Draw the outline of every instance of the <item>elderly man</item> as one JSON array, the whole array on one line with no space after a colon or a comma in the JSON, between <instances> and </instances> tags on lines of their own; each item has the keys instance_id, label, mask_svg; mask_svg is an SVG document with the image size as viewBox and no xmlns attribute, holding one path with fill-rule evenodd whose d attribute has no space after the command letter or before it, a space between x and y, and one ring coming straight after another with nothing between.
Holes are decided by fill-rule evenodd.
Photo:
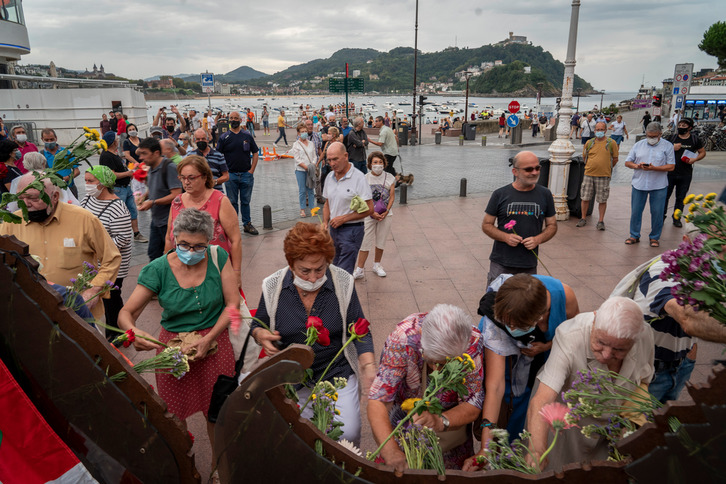
<instances>
[{"instance_id":1,"label":"elderly man","mask_svg":"<svg viewBox=\"0 0 726 484\"><path fill-rule=\"evenodd\" d=\"M363 220L373 212L373 205L371 189L363 174L348 161L348 155L343 144L339 142L332 142L328 148L327 153L327 159L332 171L328 175L324 185L323 196L326 200L323 211L323 225L330 228L330 233L335 245L335 257L332 263L352 274L355 266L356 260L364 235L364 224ZM365 201L368 207L367 211L358 212L351 209L351 201L356 195Z\"/></svg>"},{"instance_id":2,"label":"elderly man","mask_svg":"<svg viewBox=\"0 0 726 484\"><path fill-rule=\"evenodd\" d=\"M176 166L181 162L183 158L178 149L178 143L174 142L174 140L169 138L159 140L162 152L162 156L172 161Z\"/></svg>"},{"instance_id":3,"label":"elderly man","mask_svg":"<svg viewBox=\"0 0 726 484\"><path fill-rule=\"evenodd\" d=\"M651 229L649 236L651 247L658 247L663 225L668 185L668 172L673 171L675 167L674 146L668 141L661 138L662 128L659 122L650 122L646 128L646 139L637 142L630 151L625 162L626 167L634 170L632 181L630 231L630 237L624 241L627 246L639 243L642 220L642 213L645 207L646 202L650 197Z\"/></svg>"},{"instance_id":4,"label":"elderly man","mask_svg":"<svg viewBox=\"0 0 726 484\"><path fill-rule=\"evenodd\" d=\"M581 136L581 142L583 145L593 137L595 136L594 134L596 125L596 121L593 118L592 112L588 113L586 118L582 118L580 122Z\"/></svg>"},{"instance_id":5,"label":"elderly man","mask_svg":"<svg viewBox=\"0 0 726 484\"><path fill-rule=\"evenodd\" d=\"M561 393L570 389L579 372L598 369L615 372L641 387L650 383L653 374L654 342L652 331L644 321L641 309L633 300L623 297L611 297L603 303L597 311L582 313L560 325L556 332L551 352L543 368L538 375L536 384L527 413L527 428L531 434L530 447L536 457L540 456L547 447L548 423L540 414L540 410L546 405L555 401ZM558 469L564 464L586 460L605 460L608 454L607 443L601 438L585 438L578 428L562 431L560 439L550 456L550 469Z\"/></svg>"},{"instance_id":6,"label":"elderly man","mask_svg":"<svg viewBox=\"0 0 726 484\"><path fill-rule=\"evenodd\" d=\"M350 162L352 162L355 167L364 174L367 174L366 157L366 149L369 142L367 134L364 129L364 119L361 117L355 117L353 124L353 129L345 137L345 144Z\"/></svg>"},{"instance_id":7,"label":"elderly man","mask_svg":"<svg viewBox=\"0 0 726 484\"><path fill-rule=\"evenodd\" d=\"M587 142L583 148L583 158L585 162L585 172L581 190L581 218L575 227L582 227L586 225L589 206L594 190L597 203L598 201L599 220L596 226L596 230L605 230L604 219L609 194L610 182L612 171L618 160L618 146L616 142L606 137L607 124L603 122L597 122L595 129L595 138Z\"/></svg>"},{"instance_id":8,"label":"elderly man","mask_svg":"<svg viewBox=\"0 0 726 484\"><path fill-rule=\"evenodd\" d=\"M38 256L43 267L41 272L49 281L65 286L71 285L71 279L83 270L83 263L87 262L96 266L99 274L90 282L92 286L81 294L96 319L100 319L104 313L104 306L94 296L100 292L106 281L115 281L122 260L120 252L106 231L99 219L89 211L75 205L60 202L60 190L47 179L44 182L44 191L50 198L50 205L44 202L39 191L35 189L29 189L19 197L26 203L29 221L17 224L7 223L0 224L0 235L13 235L29 245L30 253ZM22 191L35 180L35 175L28 173L20 178L18 192ZM18 210L16 215L23 215Z\"/></svg>"},{"instance_id":9,"label":"elderly man","mask_svg":"<svg viewBox=\"0 0 726 484\"><path fill-rule=\"evenodd\" d=\"M214 183L214 188L222 192L222 185L229 180L229 170L226 163L225 157L218 151L212 148L207 133L202 129L194 131L194 137L197 149L191 153L205 158L212 172Z\"/></svg>"},{"instance_id":10,"label":"elderly man","mask_svg":"<svg viewBox=\"0 0 726 484\"><path fill-rule=\"evenodd\" d=\"M533 152L525 151L514 156L512 172L516 179L513 183L497 189L492 195L486 208L482 226L483 233L495 240L490 257L490 267L487 279L487 287L500 275L522 273L536 274L538 261L537 256L538 246L554 237L557 231L556 213L552 194L547 187L537 184L541 167L537 156ZM505 225L513 220L516 224L516 229L505 229Z\"/></svg>"}]
</instances>

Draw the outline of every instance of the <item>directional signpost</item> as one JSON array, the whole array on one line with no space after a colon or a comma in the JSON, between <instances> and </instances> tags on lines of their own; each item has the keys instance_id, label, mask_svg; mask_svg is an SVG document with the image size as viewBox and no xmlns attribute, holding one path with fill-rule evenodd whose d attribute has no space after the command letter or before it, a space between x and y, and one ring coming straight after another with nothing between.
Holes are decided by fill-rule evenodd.
<instances>
[{"instance_id":1,"label":"directional signpost","mask_svg":"<svg viewBox=\"0 0 726 484\"><path fill-rule=\"evenodd\" d=\"M512 114L507 117L506 123L510 128L514 128L518 126L519 124L519 119L517 115L516 114Z\"/></svg>"},{"instance_id":2,"label":"directional signpost","mask_svg":"<svg viewBox=\"0 0 726 484\"><path fill-rule=\"evenodd\" d=\"M511 114L507 117L506 124L511 128L511 132L510 136L511 144L521 144L521 128L519 125L520 121L518 116L516 114L520 109L520 103L514 100L508 104L508 109Z\"/></svg>"},{"instance_id":3,"label":"directional signpost","mask_svg":"<svg viewBox=\"0 0 726 484\"><path fill-rule=\"evenodd\" d=\"M693 74L693 68L694 64L690 63L685 64L676 64L674 74L674 79L672 95L673 99L672 105L673 109L681 109L684 107L685 99L690 89L691 81Z\"/></svg>"},{"instance_id":4,"label":"directional signpost","mask_svg":"<svg viewBox=\"0 0 726 484\"><path fill-rule=\"evenodd\" d=\"M329 92L334 93L340 93L345 92L346 98L346 118L348 115L348 94L352 92L363 93L364 91L364 78L352 78L348 77L348 63L346 63L346 78L329 78Z\"/></svg>"},{"instance_id":5,"label":"directional signpost","mask_svg":"<svg viewBox=\"0 0 726 484\"><path fill-rule=\"evenodd\" d=\"M214 91L214 74L206 72L201 74L201 84L203 92L208 93L208 98L209 108L211 111L211 95Z\"/></svg>"}]
</instances>

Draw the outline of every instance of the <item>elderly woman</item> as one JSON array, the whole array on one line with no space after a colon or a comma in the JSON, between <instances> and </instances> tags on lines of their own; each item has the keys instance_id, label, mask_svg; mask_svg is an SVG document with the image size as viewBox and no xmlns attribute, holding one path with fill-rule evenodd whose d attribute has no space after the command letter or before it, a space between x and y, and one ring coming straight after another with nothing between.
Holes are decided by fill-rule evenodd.
<instances>
[{"instance_id":1,"label":"elderly woman","mask_svg":"<svg viewBox=\"0 0 726 484\"><path fill-rule=\"evenodd\" d=\"M451 448L442 447L446 468L461 468L466 458L473 453L473 440L466 426L474 421L480 413L484 397L482 386L483 373L482 360L481 333L472 324L470 314L453 305L439 304L428 313L412 314L399 324L387 339L381 355L379 370L369 395L368 414L374 438L379 443L384 441L404 414L399 410L402 403L409 398L421 398L427 385L426 380L429 373L451 358L468 353L477 366L466 378L468 395L462 400L455 391L446 391L436 394L445 410L440 416L425 412L413 418L414 423L428 427L443 435L442 441L451 442ZM401 470L406 468L405 455L392 438L382 449L381 455L387 464Z\"/></svg>"},{"instance_id":2,"label":"elderly woman","mask_svg":"<svg viewBox=\"0 0 726 484\"><path fill-rule=\"evenodd\" d=\"M491 437L491 425L505 426L512 440L523 430L531 392L537 373L548 358L557 327L566 320L576 316L579 311L577 299L571 287L552 277L526 274L503 274L494 280L481 300L478 312L482 317L478 326L482 333L486 366L485 383L485 397L482 415L482 442L486 443ZM465 466L465 470L474 470L470 462ZM483 445L480 454L485 450Z\"/></svg>"},{"instance_id":3,"label":"elderly woman","mask_svg":"<svg viewBox=\"0 0 726 484\"><path fill-rule=\"evenodd\" d=\"M236 276L237 284L241 285L241 275L242 247L239 220L237 214L228 198L220 191L214 189L214 177L208 164L203 157L196 155L189 155L180 162L177 168L184 192L176 197L172 202L168 220L165 247L165 252L175 246L175 233L174 226L175 220L181 211L188 208L192 208L207 212L211 215L214 223L213 236L208 243L222 247L229 255L231 259L231 264Z\"/></svg>"},{"instance_id":4,"label":"elderly woman","mask_svg":"<svg viewBox=\"0 0 726 484\"><path fill-rule=\"evenodd\" d=\"M41 172L47 170L47 160L40 152L28 152L24 158L24 164L26 172ZM80 206L80 202L67 187L66 189L60 189L60 203L69 203ZM17 187L20 181L19 177L12 180L10 188L10 193L17 193ZM16 202L12 202L6 207L9 211L13 212L17 210L18 206Z\"/></svg>"},{"instance_id":5,"label":"elderly woman","mask_svg":"<svg viewBox=\"0 0 726 484\"><path fill-rule=\"evenodd\" d=\"M121 294L121 290L124 279L128 274L131 256L133 233L130 214L124 202L114 192L114 187L116 180L116 175L108 166L98 165L87 170L85 174L85 191L86 195L81 201L81 206L85 208L98 217L121 254L122 259L115 283L116 288L109 292L109 299L103 299L107 326L118 327L118 315L124 304ZM118 334L110 330L106 330L106 337L110 340L114 339Z\"/></svg>"},{"instance_id":6,"label":"elderly woman","mask_svg":"<svg viewBox=\"0 0 726 484\"><path fill-rule=\"evenodd\" d=\"M196 332L202 338L184 349L187 354L196 350L195 360L190 362L190 371L180 379L168 374L156 374L158 393L167 404L170 411L183 421L201 410L206 418L213 387L219 374L233 374L235 360L228 332L229 319L225 308L238 308L240 300L234 273L225 251L210 244L214 234L214 221L208 213L190 207L179 213L175 221L174 232L175 246L174 250L146 265L138 276L138 284L119 315L119 327L124 330L132 330L138 335L150 337L149 333L136 327L139 316L155 294L163 310L158 340L165 344L182 332ZM136 350L163 350L159 345L138 337L133 341ZM213 424L207 422L208 430L212 441ZM217 350L210 354L215 342Z\"/></svg>"},{"instance_id":7,"label":"elderly woman","mask_svg":"<svg viewBox=\"0 0 726 484\"><path fill-rule=\"evenodd\" d=\"M309 316L315 316L321 319L330 336L329 346L314 343L315 358L311 367L313 374L312 381L317 381L325 369L349 337L348 325L364 317L357 295L352 276L345 271L331 264L334 254L333 242L329 234L318 224L309 224L298 222L288 233L284 241L284 251L288 266L267 277L262 284L263 291L256 314L257 318L269 325L272 333L255 321L252 325L252 336L271 356L280 350L272 342L280 342L284 347L294 343L304 344L306 339L306 324ZM361 341L357 341L346 349L345 354L335 361L325 377L331 383L335 377L344 377L348 379L347 387L339 391L337 406L341 414L337 419L343 422L343 438L359 444L361 421L359 403L359 382L365 392L369 388L375 376L375 369L372 338L370 332ZM311 392L306 388L298 388L298 394L303 402ZM309 405L302 416L310 418L313 414Z\"/></svg>"},{"instance_id":8,"label":"elderly woman","mask_svg":"<svg viewBox=\"0 0 726 484\"><path fill-rule=\"evenodd\" d=\"M582 313L562 324L556 332L550 356L538 376L527 414L527 428L532 434L530 446L536 456L542 455L547 446L548 424L539 414L541 408L559 398L560 393L569 389L576 378L578 372L597 369L615 372L638 385L647 387L654 373L654 338L651 328L644 322L642 310L632 299L621 297L611 297L603 303L597 311ZM549 455L550 469L557 469L567 463L607 459L608 453L607 445L603 438L585 438L577 428L562 431L556 447Z\"/></svg>"},{"instance_id":9,"label":"elderly woman","mask_svg":"<svg viewBox=\"0 0 726 484\"><path fill-rule=\"evenodd\" d=\"M294 157L295 165L295 173L298 185L299 197L300 217L306 217L306 206L311 209L315 207L314 184L308 183L309 173L316 174L317 162L317 152L313 140L309 139L306 124L301 122L297 127L297 133L298 137L287 154Z\"/></svg>"}]
</instances>

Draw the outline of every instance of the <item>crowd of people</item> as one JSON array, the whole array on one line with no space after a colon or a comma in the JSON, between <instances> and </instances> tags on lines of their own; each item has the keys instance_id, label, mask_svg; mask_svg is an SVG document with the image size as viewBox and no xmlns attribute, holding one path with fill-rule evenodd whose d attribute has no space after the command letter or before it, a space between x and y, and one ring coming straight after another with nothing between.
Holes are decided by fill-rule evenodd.
<instances>
[{"instance_id":1,"label":"crowd of people","mask_svg":"<svg viewBox=\"0 0 726 484\"><path fill-rule=\"evenodd\" d=\"M380 130L376 140L366 134L364 117L336 120L335 110L314 114L296 126L297 136L288 153L293 157L299 192L300 218L314 215L318 202L322 204L320 223L298 222L285 236L283 251L287 265L261 281L245 280L242 274L242 233L257 235L249 209L258 157L253 115L233 111L224 120L225 130L215 131L223 118L181 113L172 105L172 117L160 109L149 137L140 139L137 127L117 112L102 116L101 126L107 147L98 165L84 171L85 195L78 204L62 202L63 191L46 179L43 185L49 204L34 187L21 195L28 208L28 224L0 224L0 234L17 235L44 264L43 274L53 282L66 286L85 261L96 264L98 273L83 296L95 318L105 316L106 324L166 343L183 332L196 332L199 338L189 346L197 356L188 374L179 380L168 375L157 375L158 393L181 420L201 411L206 417L216 376L234 373L235 357L229 334L229 308L240 308L242 283L263 285L251 338L271 356L293 343L304 343L306 324L311 316L319 317L330 339L329 345L314 344L313 378L348 379L337 400L345 439L359 445L362 422L358 394L369 395L367 416L376 442L381 443L405 414L400 407L407 398L422 398L429 376L449 359L467 353L475 365L465 379L466 397L449 390L437 394L443 413L423 412L413 420L439 433L447 467L474 471L474 434L481 437L480 455L497 427L506 428L513 437L526 428L531 432L530 448L539 457L547 446L547 430L538 410L559 398L580 370L598 368L615 372L648 389L663 402L677 398L692 371L696 337L726 343L724 326L675 302L670 283L659 279L659 255L645 268L625 277L639 280L635 295L612 294L595 312L580 312L575 288L558 279L538 274L538 247L555 237L557 226L553 194L539 182L539 157L525 150L512 159L513 182L496 190L488 201L480 228L493 242L485 290L479 304L477 325L466 310L445 303L406 317L388 337L376 363L371 332L345 349L343 357L330 363L349 337L349 323L365 317L356 292L356 281L364 277L369 252L375 247L373 273L385 278L382 257L391 228L395 190L402 178L392 166L399 155L394 118L379 116L370 123ZM651 224L650 247L658 247L668 199L675 190L678 210L690 185L693 164L705 156L688 118L677 119L678 134L666 141L659 122L648 123L645 138L630 150L624 165L633 170L630 235L625 244L638 244L645 201L650 200ZM593 195L599 206L598 230L605 230L604 217L612 169L618 161L618 145L628 133L620 115L609 125L590 114L573 125L573 134L582 141L586 168L582 191L582 217L576 227L584 227ZM35 180L35 173L51 167L60 147L53 129L42 129L43 151L29 143L23 127L12 127L9 139L0 141L0 160L7 167L0 191L22 190ZM585 439L575 430L562 433L565 441L549 456L550 467L607 456L603 439ZM120 290L129 272L131 244L148 242L149 263L142 269L130 298L124 304ZM146 306L155 297L163 310L160 334L148 334L136 325ZM406 458L396 440L389 440L380 452L386 463L400 470L406 468ZM146 172L147 195L138 201L128 186L138 169ZM67 197L78 197L73 181L80 173L80 166L58 173L67 184ZM138 230L137 211L151 211L148 241ZM161 351L159 344L137 337L135 349ZM114 281L115 288L99 304L96 295L106 281ZM311 390L298 386L298 396L306 399ZM287 126L284 119L278 123L282 140ZM684 237L692 237L695 229L687 225ZM370 143L381 149L369 152Z\"/></svg>"}]
</instances>

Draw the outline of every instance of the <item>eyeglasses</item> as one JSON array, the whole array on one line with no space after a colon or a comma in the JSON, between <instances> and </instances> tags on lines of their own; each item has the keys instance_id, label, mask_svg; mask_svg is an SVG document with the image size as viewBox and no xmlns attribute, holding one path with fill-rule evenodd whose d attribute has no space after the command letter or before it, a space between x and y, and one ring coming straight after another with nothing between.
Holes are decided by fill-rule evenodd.
<instances>
[{"instance_id":1,"label":"eyeglasses","mask_svg":"<svg viewBox=\"0 0 726 484\"><path fill-rule=\"evenodd\" d=\"M192 245L185 243L177 243L176 247L183 250L193 252L202 252L206 250L208 246L209 245L198 244L200 245Z\"/></svg>"},{"instance_id":2,"label":"eyeglasses","mask_svg":"<svg viewBox=\"0 0 726 484\"><path fill-rule=\"evenodd\" d=\"M535 171L539 172L541 169L541 165L536 165L538 166L523 168L517 168L518 170L522 170L528 173L531 173Z\"/></svg>"},{"instance_id":3,"label":"eyeglasses","mask_svg":"<svg viewBox=\"0 0 726 484\"><path fill-rule=\"evenodd\" d=\"M203 176L201 175L192 175L188 176L178 175L178 179L183 182L188 182L186 181L192 182L201 177Z\"/></svg>"}]
</instances>

